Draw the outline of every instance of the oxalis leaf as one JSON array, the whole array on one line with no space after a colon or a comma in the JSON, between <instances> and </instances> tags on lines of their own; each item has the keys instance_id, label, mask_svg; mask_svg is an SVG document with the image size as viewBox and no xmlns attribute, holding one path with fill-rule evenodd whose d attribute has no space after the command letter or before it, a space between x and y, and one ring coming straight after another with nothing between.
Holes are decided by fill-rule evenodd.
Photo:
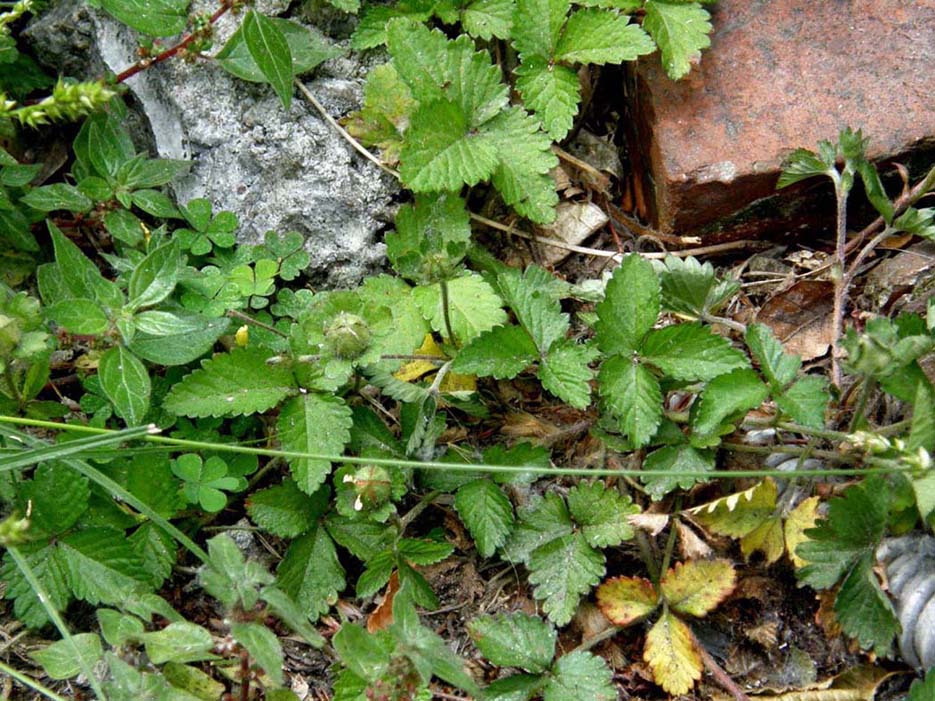
<instances>
[{"instance_id":1,"label":"oxalis leaf","mask_svg":"<svg viewBox=\"0 0 935 701\"><path fill-rule=\"evenodd\" d=\"M235 348L229 353L217 355L209 360L202 361L202 368L193 372L174 385L164 401L164 408L178 415L194 417L226 416L261 413L273 407L296 390L295 381L290 370L280 365L267 365L269 353L262 348Z\"/></svg>"}]
</instances>

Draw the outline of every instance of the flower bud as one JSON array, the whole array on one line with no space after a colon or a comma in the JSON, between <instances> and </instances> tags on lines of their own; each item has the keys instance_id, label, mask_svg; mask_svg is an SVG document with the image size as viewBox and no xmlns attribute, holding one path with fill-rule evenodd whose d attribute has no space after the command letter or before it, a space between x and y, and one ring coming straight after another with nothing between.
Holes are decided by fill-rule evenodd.
<instances>
[{"instance_id":1,"label":"flower bud","mask_svg":"<svg viewBox=\"0 0 935 701\"><path fill-rule=\"evenodd\" d=\"M326 325L324 331L326 347L337 357L348 359L357 357L366 350L370 343L371 333L365 321L360 316L346 312L340 312Z\"/></svg>"}]
</instances>

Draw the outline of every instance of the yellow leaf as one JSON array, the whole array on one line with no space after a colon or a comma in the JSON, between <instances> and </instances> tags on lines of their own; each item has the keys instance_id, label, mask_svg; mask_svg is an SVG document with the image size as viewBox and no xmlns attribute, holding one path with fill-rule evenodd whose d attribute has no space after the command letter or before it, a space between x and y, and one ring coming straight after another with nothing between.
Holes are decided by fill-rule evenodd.
<instances>
[{"instance_id":1,"label":"yellow leaf","mask_svg":"<svg viewBox=\"0 0 935 701\"><path fill-rule=\"evenodd\" d=\"M717 534L738 538L745 536L757 528L766 520L772 516L776 508L777 490L775 482L771 479L766 479L747 490L729 495L690 510L697 520Z\"/></svg>"},{"instance_id":2,"label":"yellow leaf","mask_svg":"<svg viewBox=\"0 0 935 701\"><path fill-rule=\"evenodd\" d=\"M784 552L784 542L782 521L777 515L769 518L740 540L741 549L745 559L749 560L751 554L758 551L763 553L767 562L772 563L778 560Z\"/></svg>"},{"instance_id":3,"label":"yellow leaf","mask_svg":"<svg viewBox=\"0 0 935 701\"><path fill-rule=\"evenodd\" d=\"M476 376L472 375L466 375L448 372L442 380L439 387L440 391L445 392L472 392L477 390Z\"/></svg>"},{"instance_id":4,"label":"yellow leaf","mask_svg":"<svg viewBox=\"0 0 935 701\"><path fill-rule=\"evenodd\" d=\"M804 566L807 562L795 553L797 546L807 540L804 531L815 526L818 516L818 508L821 500L817 496L806 499L802 502L788 515L785 525L785 541L786 549L794 566L798 569Z\"/></svg>"},{"instance_id":5,"label":"yellow leaf","mask_svg":"<svg viewBox=\"0 0 935 701\"><path fill-rule=\"evenodd\" d=\"M610 579L599 586L596 594L598 605L604 615L616 625L621 626L626 626L644 617L656 609L658 602L658 596L651 582L642 578L621 576Z\"/></svg>"},{"instance_id":6,"label":"yellow leaf","mask_svg":"<svg viewBox=\"0 0 935 701\"><path fill-rule=\"evenodd\" d=\"M660 583L662 596L673 610L679 613L695 616L703 616L713 609L733 591L736 581L736 574L730 562L725 559L690 561L677 564L666 572Z\"/></svg>"},{"instance_id":7,"label":"yellow leaf","mask_svg":"<svg viewBox=\"0 0 935 701\"><path fill-rule=\"evenodd\" d=\"M701 677L703 669L702 658L694 643L693 637L687 625L672 613L666 610L647 635L643 658L652 670L656 683L673 696L688 692Z\"/></svg>"},{"instance_id":8,"label":"yellow leaf","mask_svg":"<svg viewBox=\"0 0 935 701\"><path fill-rule=\"evenodd\" d=\"M409 382L414 381L431 372L436 371L439 365L428 360L416 360L405 363L393 376L400 381ZM445 358L444 354L434 340L432 334L426 334L422 344L414 353L416 355L423 355L441 358Z\"/></svg>"}]
</instances>

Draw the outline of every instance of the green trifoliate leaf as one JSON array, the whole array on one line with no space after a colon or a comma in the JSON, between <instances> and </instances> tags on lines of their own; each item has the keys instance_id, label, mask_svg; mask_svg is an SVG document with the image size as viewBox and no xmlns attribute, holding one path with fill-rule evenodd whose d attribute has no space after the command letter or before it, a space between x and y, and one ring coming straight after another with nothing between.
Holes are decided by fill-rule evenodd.
<instances>
[{"instance_id":1,"label":"green trifoliate leaf","mask_svg":"<svg viewBox=\"0 0 935 701\"><path fill-rule=\"evenodd\" d=\"M660 0L647 0L644 6L645 12L643 27L655 41L661 52L663 65L670 78L677 80L690 73L692 63L699 60L701 50L710 47L709 35L712 30L709 13L698 2L684 3L664 2Z\"/></svg>"},{"instance_id":2,"label":"green trifoliate leaf","mask_svg":"<svg viewBox=\"0 0 935 701\"><path fill-rule=\"evenodd\" d=\"M485 615L474 619L468 626L469 634L477 647L488 661L500 667L517 667L535 674L545 672L551 664L554 655L557 636L555 629L551 624L538 618L519 612L507 615L491 616Z\"/></svg>"},{"instance_id":3,"label":"green trifoliate leaf","mask_svg":"<svg viewBox=\"0 0 935 701\"><path fill-rule=\"evenodd\" d=\"M483 333L461 350L452 365L452 370L460 374L472 374L480 377L491 376L497 379L513 378L538 359L538 353L528 333L520 326L500 326Z\"/></svg>"},{"instance_id":4,"label":"green trifoliate leaf","mask_svg":"<svg viewBox=\"0 0 935 701\"><path fill-rule=\"evenodd\" d=\"M474 0L464 7L461 14L461 23L467 33L474 37L489 40L493 37L501 39L508 39L512 25L514 6L513 0Z\"/></svg>"},{"instance_id":5,"label":"green trifoliate leaf","mask_svg":"<svg viewBox=\"0 0 935 701\"><path fill-rule=\"evenodd\" d=\"M557 157L551 150L551 138L540 129L537 120L518 107L513 107L503 112L484 126L500 161L493 174L492 181L506 203L510 205L520 214L537 223L546 224L554 220L555 216L554 208L558 201L554 180L548 172L557 165Z\"/></svg>"},{"instance_id":6,"label":"green trifoliate leaf","mask_svg":"<svg viewBox=\"0 0 935 701\"><path fill-rule=\"evenodd\" d=\"M442 32L431 30L415 21L400 18L390 20L386 25L386 39L388 48L393 60L393 64L398 74L411 90L413 98L420 102L434 101L445 97L444 84L447 79L448 59L448 40Z\"/></svg>"},{"instance_id":7,"label":"green trifoliate leaf","mask_svg":"<svg viewBox=\"0 0 935 701\"><path fill-rule=\"evenodd\" d=\"M346 587L345 572L338 559L334 543L324 528L319 526L301 536L292 542L277 569L277 585L296 602L310 619L315 620L335 603L338 593Z\"/></svg>"},{"instance_id":8,"label":"green trifoliate leaf","mask_svg":"<svg viewBox=\"0 0 935 701\"><path fill-rule=\"evenodd\" d=\"M537 56L547 60L552 59L571 5L569 0L517 0L513 23L513 44L525 61L528 57Z\"/></svg>"},{"instance_id":9,"label":"green trifoliate leaf","mask_svg":"<svg viewBox=\"0 0 935 701\"><path fill-rule=\"evenodd\" d=\"M565 337L569 328L568 315L562 312L559 300L542 284L544 275L552 276L540 268L531 265L523 272L513 269L509 269L498 275L497 282L506 303L516 314L518 320L532 338L540 353L545 354L556 341Z\"/></svg>"},{"instance_id":10,"label":"green trifoliate leaf","mask_svg":"<svg viewBox=\"0 0 935 701\"><path fill-rule=\"evenodd\" d=\"M117 346L105 352L100 358L98 373L102 389L108 398L114 405L117 415L124 419L128 426L139 425L150 407L151 382L148 372L140 360L123 346Z\"/></svg>"},{"instance_id":11,"label":"green trifoliate leaf","mask_svg":"<svg viewBox=\"0 0 935 701\"><path fill-rule=\"evenodd\" d=\"M668 309L678 313L687 314L697 319L705 313L716 310L728 300L739 288L739 284L732 280L717 281L713 266L709 263L702 264L692 256L683 259L669 255L659 266L662 290L663 305Z\"/></svg>"},{"instance_id":12,"label":"green trifoliate leaf","mask_svg":"<svg viewBox=\"0 0 935 701\"><path fill-rule=\"evenodd\" d=\"M304 453L341 455L349 439L352 422L352 411L339 397L312 393L308 393L293 398L282 407L278 422L278 434L284 450ZM292 457L289 461L293 477L300 490L313 495L331 471L331 461L316 458Z\"/></svg>"},{"instance_id":13,"label":"green trifoliate leaf","mask_svg":"<svg viewBox=\"0 0 935 701\"><path fill-rule=\"evenodd\" d=\"M801 365L801 357L785 353L782 346L769 327L762 324L752 324L747 327L745 334L745 340L763 375L774 389L785 387L794 379Z\"/></svg>"},{"instance_id":14,"label":"green trifoliate leaf","mask_svg":"<svg viewBox=\"0 0 935 701\"><path fill-rule=\"evenodd\" d=\"M561 657L556 663L543 694L543 701L612 701L617 698L617 693L612 681L613 674L603 659L587 651L575 651Z\"/></svg>"},{"instance_id":15,"label":"green trifoliate leaf","mask_svg":"<svg viewBox=\"0 0 935 701\"><path fill-rule=\"evenodd\" d=\"M590 484L580 483L570 490L567 498L568 508L572 517L579 526L589 545L596 548L604 548L618 545L634 536L633 527L627 522L627 517L640 511L639 507L633 503L629 497L606 487L601 481Z\"/></svg>"},{"instance_id":16,"label":"green trifoliate leaf","mask_svg":"<svg viewBox=\"0 0 935 701\"><path fill-rule=\"evenodd\" d=\"M198 454L186 454L173 461L172 470L179 478L185 481L183 493L189 504L197 503L207 512L218 512L226 506L227 498L223 490L230 491L238 487L238 479L227 476L227 466L221 458L213 456L204 462Z\"/></svg>"},{"instance_id":17,"label":"green trifoliate leaf","mask_svg":"<svg viewBox=\"0 0 935 701\"><path fill-rule=\"evenodd\" d=\"M544 129L554 141L560 141L571 130L580 100L580 87L577 73L569 67L553 64L540 56L531 56L524 59L515 72L517 77L516 86L523 98L525 107L533 111L541 122Z\"/></svg>"},{"instance_id":18,"label":"green trifoliate leaf","mask_svg":"<svg viewBox=\"0 0 935 701\"><path fill-rule=\"evenodd\" d=\"M703 472L714 470L714 456L710 451L697 449L684 444L660 448L648 454L642 466L647 470L668 470L672 475L646 476L641 478L652 498L657 501L677 487L688 489L705 478L692 475L681 475L682 471Z\"/></svg>"},{"instance_id":19,"label":"green trifoliate leaf","mask_svg":"<svg viewBox=\"0 0 935 701\"><path fill-rule=\"evenodd\" d=\"M873 476L846 490L842 496L831 499L828 504L828 517L817 524L816 528L805 531L809 539L797 547L796 554L809 563L797 572L799 580L817 589L830 588L849 572L862 557L874 552L886 529L889 505L889 488L881 478Z\"/></svg>"},{"instance_id":20,"label":"green trifoliate leaf","mask_svg":"<svg viewBox=\"0 0 935 701\"><path fill-rule=\"evenodd\" d=\"M71 599L65 557L60 546L54 545L39 548L23 546L21 552L51 600L44 603L39 601L37 595L8 554L4 556L3 566L0 570L0 580L6 583L5 599L14 600L13 615L29 628L38 629L50 621L44 605L50 605L59 611L63 610Z\"/></svg>"},{"instance_id":21,"label":"green trifoliate leaf","mask_svg":"<svg viewBox=\"0 0 935 701\"><path fill-rule=\"evenodd\" d=\"M595 307L598 319L595 329L599 347L607 353L628 353L639 349L645 336L656 322L660 309L660 282L651 264L638 255L631 255L626 257L607 284L604 300Z\"/></svg>"},{"instance_id":22,"label":"green trifoliate leaf","mask_svg":"<svg viewBox=\"0 0 935 701\"><path fill-rule=\"evenodd\" d=\"M656 47L653 41L639 25L629 23L629 17L610 10L592 8L576 11L569 17L555 51L555 61L570 63L588 63L592 64L619 63L634 60L640 56L654 52Z\"/></svg>"},{"instance_id":23,"label":"green trifoliate leaf","mask_svg":"<svg viewBox=\"0 0 935 701\"><path fill-rule=\"evenodd\" d=\"M662 394L658 379L647 369L632 358L613 356L602 364L598 377L599 389L601 396L609 409L619 422L620 431L638 447L646 445L655 433L662 419Z\"/></svg>"},{"instance_id":24,"label":"green trifoliate leaf","mask_svg":"<svg viewBox=\"0 0 935 701\"><path fill-rule=\"evenodd\" d=\"M308 530L323 512L323 507L327 501L327 495L321 495L317 492L312 496L300 491L293 480L286 479L281 484L255 492L247 500L247 511L254 523L273 534L285 538L294 538Z\"/></svg>"},{"instance_id":25,"label":"green trifoliate leaf","mask_svg":"<svg viewBox=\"0 0 935 701\"><path fill-rule=\"evenodd\" d=\"M126 540L123 533L114 529L95 527L76 532L63 538L60 543L67 574L67 581L75 597L96 606L100 603L119 606L146 588L148 576L144 570L139 556Z\"/></svg>"},{"instance_id":26,"label":"green trifoliate leaf","mask_svg":"<svg viewBox=\"0 0 935 701\"><path fill-rule=\"evenodd\" d=\"M448 316L456 342L466 344L484 332L506 322L507 318L501 306L502 302L491 286L478 275L470 274L448 281ZM413 298L434 330L448 336L440 284L434 284L429 286L417 287L413 292Z\"/></svg>"},{"instance_id":27,"label":"green trifoliate leaf","mask_svg":"<svg viewBox=\"0 0 935 701\"><path fill-rule=\"evenodd\" d=\"M254 662L277 684L283 684L283 653L279 640L273 632L265 626L257 623L243 622L236 622L231 624L231 636L245 648Z\"/></svg>"},{"instance_id":28,"label":"green trifoliate leaf","mask_svg":"<svg viewBox=\"0 0 935 701\"><path fill-rule=\"evenodd\" d=\"M697 324L678 324L650 332L640 350L641 361L651 364L673 379L684 381L706 381L738 368L750 367L745 355L731 346L728 340Z\"/></svg>"},{"instance_id":29,"label":"green trifoliate leaf","mask_svg":"<svg viewBox=\"0 0 935 701\"><path fill-rule=\"evenodd\" d=\"M529 581L533 584L536 598L543 601L543 610L556 625L565 625L571 620L582 597L588 593L592 587L598 584L605 571L604 556L590 546L582 533L573 533L550 541L534 550L528 559Z\"/></svg>"},{"instance_id":30,"label":"green trifoliate leaf","mask_svg":"<svg viewBox=\"0 0 935 701\"><path fill-rule=\"evenodd\" d=\"M557 342L542 359L538 369L538 376L544 388L573 407L584 410L591 404L591 393L590 382L593 377L593 373L589 366L598 356L598 350L592 346L576 343L570 339Z\"/></svg>"},{"instance_id":31,"label":"green trifoliate leaf","mask_svg":"<svg viewBox=\"0 0 935 701\"><path fill-rule=\"evenodd\" d=\"M419 107L414 114L400 158L401 163L400 174L402 182L415 192L427 192L458 189L464 184L473 185L490 177L499 162L496 145L486 133L474 133L470 127L465 114L460 106L446 100L437 100Z\"/></svg>"},{"instance_id":32,"label":"green trifoliate leaf","mask_svg":"<svg viewBox=\"0 0 935 701\"><path fill-rule=\"evenodd\" d=\"M894 637L900 630L900 624L892 603L882 589L878 577L874 571L875 559L871 553L864 553L843 581L833 607L837 619L846 634L856 639L863 649L872 650L879 656L889 655Z\"/></svg>"},{"instance_id":33,"label":"green trifoliate leaf","mask_svg":"<svg viewBox=\"0 0 935 701\"><path fill-rule=\"evenodd\" d=\"M825 378L817 376L808 376L800 379L783 392L773 396L778 408L796 422L804 426L821 430L825 424L825 412L831 398L828 389L828 383Z\"/></svg>"},{"instance_id":34,"label":"green trifoliate leaf","mask_svg":"<svg viewBox=\"0 0 935 701\"><path fill-rule=\"evenodd\" d=\"M241 30L250 56L266 80L273 88L287 110L291 104L292 94L293 64L291 50L281 30L271 19L250 9L245 16Z\"/></svg>"},{"instance_id":35,"label":"green trifoliate leaf","mask_svg":"<svg viewBox=\"0 0 935 701\"><path fill-rule=\"evenodd\" d=\"M510 500L495 483L488 479L484 478L470 482L459 489L456 494L454 504L458 514L473 538L478 552L481 556L487 558L492 556L498 547L503 545L513 526L514 518Z\"/></svg>"},{"instance_id":36,"label":"green trifoliate leaf","mask_svg":"<svg viewBox=\"0 0 935 701\"><path fill-rule=\"evenodd\" d=\"M723 424L733 422L742 418L746 412L759 406L768 397L768 390L752 369L738 369L715 378L706 385L701 395L697 408L692 417L692 429L694 433L702 436L716 434Z\"/></svg>"},{"instance_id":37,"label":"green trifoliate leaf","mask_svg":"<svg viewBox=\"0 0 935 701\"><path fill-rule=\"evenodd\" d=\"M95 633L84 633L71 636L69 639L58 640L42 649L28 655L40 664L48 677L57 680L64 680L77 675L84 669L92 669L103 654L103 650L100 637Z\"/></svg>"},{"instance_id":38,"label":"green trifoliate leaf","mask_svg":"<svg viewBox=\"0 0 935 701\"><path fill-rule=\"evenodd\" d=\"M502 550L504 558L513 562L527 562L532 552L543 544L571 533L573 526L566 504L557 494L547 493L544 497L520 509L518 522Z\"/></svg>"}]
</instances>

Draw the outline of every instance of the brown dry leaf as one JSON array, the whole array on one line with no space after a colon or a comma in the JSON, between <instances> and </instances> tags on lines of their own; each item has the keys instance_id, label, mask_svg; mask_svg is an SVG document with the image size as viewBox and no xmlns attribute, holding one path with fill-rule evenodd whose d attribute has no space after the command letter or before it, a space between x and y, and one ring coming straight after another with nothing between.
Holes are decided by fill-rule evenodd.
<instances>
[{"instance_id":1,"label":"brown dry leaf","mask_svg":"<svg viewBox=\"0 0 935 701\"><path fill-rule=\"evenodd\" d=\"M745 636L767 649L774 649L777 644L778 640L779 622L774 620L769 620L744 631Z\"/></svg>"},{"instance_id":2,"label":"brown dry leaf","mask_svg":"<svg viewBox=\"0 0 935 701\"><path fill-rule=\"evenodd\" d=\"M592 202L562 202L556 208L556 217L553 223L540 229L546 238L555 239L567 244L579 245L609 222L607 216L602 209ZM572 254L570 250L542 244L541 257L544 263L554 266Z\"/></svg>"},{"instance_id":3,"label":"brown dry leaf","mask_svg":"<svg viewBox=\"0 0 935 701\"><path fill-rule=\"evenodd\" d=\"M833 639L842 635L842 630L840 625L834 612L834 604L837 597L837 589L831 589L819 593L817 597L819 601L819 607L815 615L815 622L821 627L827 639Z\"/></svg>"},{"instance_id":4,"label":"brown dry leaf","mask_svg":"<svg viewBox=\"0 0 935 701\"><path fill-rule=\"evenodd\" d=\"M391 575L382 601L379 605L367 618L367 628L368 632L373 633L384 629L393 623L393 618L392 607L395 596L399 589L399 581L398 574L395 570Z\"/></svg>"},{"instance_id":5,"label":"brown dry leaf","mask_svg":"<svg viewBox=\"0 0 935 701\"><path fill-rule=\"evenodd\" d=\"M765 693L749 694L753 698L774 701L873 701L878 687L885 680L898 673L874 666L866 665L846 670L837 676L804 689L789 691L766 690ZM711 701L732 701L734 697L722 694L715 694Z\"/></svg>"},{"instance_id":6,"label":"brown dry leaf","mask_svg":"<svg viewBox=\"0 0 935 701\"><path fill-rule=\"evenodd\" d=\"M757 315L757 322L767 325L782 343L787 353L801 356L804 362L827 354L833 335L833 284L827 281L802 280L775 295L766 302Z\"/></svg>"},{"instance_id":7,"label":"brown dry leaf","mask_svg":"<svg viewBox=\"0 0 935 701\"><path fill-rule=\"evenodd\" d=\"M501 430L504 435L513 438L527 439L536 444L547 446L560 438L564 434L559 427L552 423L527 412L510 412L505 417L505 423Z\"/></svg>"},{"instance_id":8,"label":"brown dry leaf","mask_svg":"<svg viewBox=\"0 0 935 701\"><path fill-rule=\"evenodd\" d=\"M677 525L679 540L679 549L683 559L689 560L702 559L708 558L712 553L711 547L690 528L682 522L678 522Z\"/></svg>"},{"instance_id":9,"label":"brown dry leaf","mask_svg":"<svg viewBox=\"0 0 935 701\"><path fill-rule=\"evenodd\" d=\"M646 512L627 516L628 523L635 528L646 531L650 536L656 536L668 525L669 515L664 513L649 513Z\"/></svg>"}]
</instances>

